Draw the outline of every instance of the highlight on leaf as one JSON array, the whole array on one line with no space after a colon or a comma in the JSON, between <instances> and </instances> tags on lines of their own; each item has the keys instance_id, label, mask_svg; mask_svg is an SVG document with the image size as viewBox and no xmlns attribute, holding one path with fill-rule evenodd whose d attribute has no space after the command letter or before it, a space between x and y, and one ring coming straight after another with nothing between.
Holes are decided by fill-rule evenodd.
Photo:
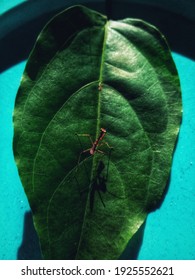
<instances>
[{"instance_id":1,"label":"highlight on leaf","mask_svg":"<svg viewBox=\"0 0 195 280\"><path fill-rule=\"evenodd\" d=\"M181 96L178 75L164 36L153 26L139 19L109 20L101 14L82 6L74 6L62 12L53 18L41 32L29 57L17 95L14 112L14 154L21 180L32 210L34 223L40 241L43 258L48 259L118 259L131 239L146 219L149 209L155 209L161 201L171 169L172 158L181 119Z\"/></svg>"}]
</instances>

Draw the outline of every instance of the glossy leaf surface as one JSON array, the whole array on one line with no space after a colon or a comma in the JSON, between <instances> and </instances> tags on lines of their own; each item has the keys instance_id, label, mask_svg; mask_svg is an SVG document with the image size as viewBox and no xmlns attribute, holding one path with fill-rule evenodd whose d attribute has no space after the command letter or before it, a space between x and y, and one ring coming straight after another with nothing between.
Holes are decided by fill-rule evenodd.
<instances>
[{"instance_id":1,"label":"glossy leaf surface","mask_svg":"<svg viewBox=\"0 0 195 280\"><path fill-rule=\"evenodd\" d=\"M39 236L43 255L47 259L118 259L131 237L135 234L145 219L149 210L155 208L161 200L170 172L172 157L181 119L181 97L178 76L168 47L164 38L156 28L140 20L128 19L117 21L108 21L105 16L80 6L75 6L61 13L51 20L41 33L29 58L17 96L14 114L14 153L20 176L33 213L35 227ZM108 130L93 156L88 152L81 152L92 147L92 141L98 138L101 128ZM91 134L91 138L82 134Z\"/></svg>"}]
</instances>

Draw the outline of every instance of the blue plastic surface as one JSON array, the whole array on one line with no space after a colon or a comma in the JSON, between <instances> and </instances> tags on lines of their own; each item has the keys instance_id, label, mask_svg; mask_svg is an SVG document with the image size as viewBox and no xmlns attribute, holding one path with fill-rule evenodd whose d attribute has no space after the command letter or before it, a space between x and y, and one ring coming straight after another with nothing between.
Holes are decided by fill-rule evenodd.
<instances>
[{"instance_id":1,"label":"blue plastic surface","mask_svg":"<svg viewBox=\"0 0 195 280\"><path fill-rule=\"evenodd\" d=\"M183 119L178 142L174 156L171 174L171 180L167 194L161 207L157 210L148 216L144 233L143 243L139 253L138 259L195 259L195 144L195 62L190 59L175 53L172 54L179 73L181 83L183 104ZM24 215L30 209L19 178L13 156L12 145L13 130L12 121L12 114L14 106L15 98L22 74L25 66L25 62L21 62L0 74L0 133L1 137L0 144L0 259L17 259L18 250L22 242L23 237Z\"/></svg>"}]
</instances>

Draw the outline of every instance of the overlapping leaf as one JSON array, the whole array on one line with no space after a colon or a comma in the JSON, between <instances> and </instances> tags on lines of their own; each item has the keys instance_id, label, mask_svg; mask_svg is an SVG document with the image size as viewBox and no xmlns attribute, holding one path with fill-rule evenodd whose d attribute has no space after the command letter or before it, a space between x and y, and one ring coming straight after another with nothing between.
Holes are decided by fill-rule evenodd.
<instances>
[{"instance_id":1,"label":"overlapping leaf","mask_svg":"<svg viewBox=\"0 0 195 280\"><path fill-rule=\"evenodd\" d=\"M14 138L14 153L20 176L33 213L35 227L39 236L43 255L47 259L118 259L128 242L144 221L149 209L156 207L161 199L170 171L172 157L181 117L181 98L177 73L165 40L158 30L141 20L129 19L118 21L108 21L105 16L80 6L75 6L61 13L51 20L41 33L29 58L17 96L14 114L15 133ZM77 134L90 134L93 141L98 137L102 127L106 129L107 133L98 148L100 151L91 156L88 152L80 153L93 145L89 137Z\"/></svg>"}]
</instances>

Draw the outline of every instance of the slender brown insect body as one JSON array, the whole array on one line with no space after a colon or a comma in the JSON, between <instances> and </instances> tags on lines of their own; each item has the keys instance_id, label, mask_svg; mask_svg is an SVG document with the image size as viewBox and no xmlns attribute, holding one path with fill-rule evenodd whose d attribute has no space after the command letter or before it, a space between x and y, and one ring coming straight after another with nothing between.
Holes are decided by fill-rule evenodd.
<instances>
[{"instance_id":1,"label":"slender brown insect body","mask_svg":"<svg viewBox=\"0 0 195 280\"><path fill-rule=\"evenodd\" d=\"M82 144L79 138L81 136L85 137L89 137L89 138L91 142L91 146L92 144L91 148L81 151L79 156L78 163L78 164L80 163L81 155L87 152L91 153L90 154L90 155L94 155L97 152L102 154L106 154L97 147L101 146L105 144L106 145L111 149L112 149L107 142L102 142L103 138L105 137L106 133L107 132L105 128L101 128L100 131L100 133L97 139L93 142L93 141L90 134L76 134L80 143L80 144L82 148Z\"/></svg>"},{"instance_id":2,"label":"slender brown insect body","mask_svg":"<svg viewBox=\"0 0 195 280\"><path fill-rule=\"evenodd\" d=\"M99 136L95 141L92 146L90 150L90 154L93 155L94 155L95 152L98 145L101 140L102 142L102 140L104 137L106 133L106 129L102 128L101 127L101 131Z\"/></svg>"}]
</instances>

